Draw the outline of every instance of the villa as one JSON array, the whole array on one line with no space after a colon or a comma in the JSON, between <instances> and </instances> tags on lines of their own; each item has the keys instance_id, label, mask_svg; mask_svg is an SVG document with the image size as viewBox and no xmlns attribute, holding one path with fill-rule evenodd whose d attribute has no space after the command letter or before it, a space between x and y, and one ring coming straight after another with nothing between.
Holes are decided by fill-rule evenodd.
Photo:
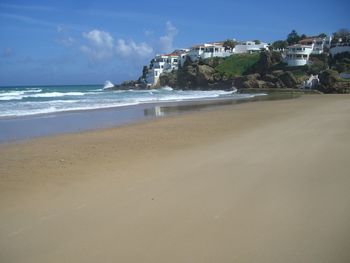
<instances>
[{"instance_id":1,"label":"villa","mask_svg":"<svg viewBox=\"0 0 350 263\"><path fill-rule=\"evenodd\" d=\"M325 48L330 48L332 37L326 37L322 38L318 37L310 37L299 41L299 44L304 45L311 46L313 47L312 54L321 54L323 53Z\"/></svg>"},{"instance_id":2,"label":"villa","mask_svg":"<svg viewBox=\"0 0 350 263\"><path fill-rule=\"evenodd\" d=\"M285 62L290 66L303 66L309 64L309 59L311 54L313 55L322 54L326 48L330 48L331 44L332 37L326 37L322 38L318 37L309 37L299 41L299 43L288 47L285 52Z\"/></svg>"},{"instance_id":3,"label":"villa","mask_svg":"<svg viewBox=\"0 0 350 263\"><path fill-rule=\"evenodd\" d=\"M257 43L253 41L244 41L242 42L238 42L235 47L234 49L234 53L238 54L245 53L250 53L259 52L262 50L267 50L269 45L268 44L263 42L259 43Z\"/></svg>"},{"instance_id":4,"label":"villa","mask_svg":"<svg viewBox=\"0 0 350 263\"><path fill-rule=\"evenodd\" d=\"M289 46L286 50L285 62L290 66L303 66L307 64L308 64L309 58L313 50L313 46L298 44L296 44L292 46Z\"/></svg>"},{"instance_id":5,"label":"villa","mask_svg":"<svg viewBox=\"0 0 350 263\"><path fill-rule=\"evenodd\" d=\"M188 55L192 61L196 61L201 58L204 59L214 57L226 57L231 55L233 51L229 50L226 50L224 46L223 47L223 42L214 42L212 43L207 43L199 45L195 45L191 47L190 52L189 50Z\"/></svg>"},{"instance_id":6,"label":"villa","mask_svg":"<svg viewBox=\"0 0 350 263\"><path fill-rule=\"evenodd\" d=\"M146 80L148 84L152 85L156 85L159 79L159 76L164 72L170 72L173 70L177 70L183 53L179 52L174 52L170 54L158 55L151 61L147 76L146 75Z\"/></svg>"},{"instance_id":7,"label":"villa","mask_svg":"<svg viewBox=\"0 0 350 263\"><path fill-rule=\"evenodd\" d=\"M333 43L330 48L330 53L333 57L334 56L337 54L345 52L349 52L350 54L350 38L344 39L340 38L337 43Z\"/></svg>"}]
</instances>

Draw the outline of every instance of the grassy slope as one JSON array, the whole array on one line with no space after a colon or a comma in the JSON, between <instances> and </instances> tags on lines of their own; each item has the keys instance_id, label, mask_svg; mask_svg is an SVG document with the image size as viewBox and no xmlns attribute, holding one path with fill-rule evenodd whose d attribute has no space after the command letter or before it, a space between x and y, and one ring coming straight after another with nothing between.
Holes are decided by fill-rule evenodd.
<instances>
[{"instance_id":1,"label":"grassy slope","mask_svg":"<svg viewBox=\"0 0 350 263\"><path fill-rule=\"evenodd\" d=\"M224 74L229 77L240 76L242 75L250 68L256 63L258 62L260 56L257 52L253 54L236 54L229 56L231 57L226 58L224 62L218 65L215 69L222 74Z\"/></svg>"}]
</instances>

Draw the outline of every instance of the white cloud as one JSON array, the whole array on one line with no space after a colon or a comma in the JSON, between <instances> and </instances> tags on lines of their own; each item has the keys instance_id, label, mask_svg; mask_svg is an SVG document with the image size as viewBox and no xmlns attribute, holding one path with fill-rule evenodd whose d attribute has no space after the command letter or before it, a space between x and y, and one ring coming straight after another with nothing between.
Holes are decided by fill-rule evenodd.
<instances>
[{"instance_id":1,"label":"white cloud","mask_svg":"<svg viewBox=\"0 0 350 263\"><path fill-rule=\"evenodd\" d=\"M112 36L107 32L95 29L87 33L83 33L83 35L93 46L101 48L109 48L109 49L113 48L114 40Z\"/></svg>"},{"instance_id":2,"label":"white cloud","mask_svg":"<svg viewBox=\"0 0 350 263\"><path fill-rule=\"evenodd\" d=\"M84 43L80 47L80 51L89 57L90 61L105 61L114 57L118 57L124 59L131 58L134 60L143 60L151 58L154 55L155 51L160 52L171 52L174 48L174 40L179 31L177 29L169 20L166 24L166 28L165 35L162 36L146 42L136 42L132 39L128 40L122 38L116 39L108 32L96 29L83 33L83 37ZM67 39L61 44L69 44L73 43L74 39ZM145 31L145 34L150 36L154 33L151 31ZM58 28L59 32L62 28ZM149 44L153 42L153 46Z\"/></svg>"},{"instance_id":3,"label":"white cloud","mask_svg":"<svg viewBox=\"0 0 350 263\"><path fill-rule=\"evenodd\" d=\"M173 44L174 39L178 32L177 28L169 21L167 21L166 26L166 33L165 35L160 37L159 41L159 45L160 51L165 52L169 52L173 50L174 49Z\"/></svg>"},{"instance_id":4,"label":"white cloud","mask_svg":"<svg viewBox=\"0 0 350 263\"><path fill-rule=\"evenodd\" d=\"M149 57L153 54L153 48L145 42L137 43L131 39L127 41L123 39L119 39L115 41L111 34L108 32L95 29L87 33L83 33L83 37L87 40L87 44L81 46L80 51L87 55L90 60L100 61L112 58L113 56L117 56L125 58L129 57L136 58L141 58L141 59Z\"/></svg>"},{"instance_id":5,"label":"white cloud","mask_svg":"<svg viewBox=\"0 0 350 263\"><path fill-rule=\"evenodd\" d=\"M113 55L114 38L107 32L95 29L83 34L83 37L87 40L88 44L80 46L80 51L88 56L90 60L96 61L108 59L112 57Z\"/></svg>"},{"instance_id":6,"label":"white cloud","mask_svg":"<svg viewBox=\"0 0 350 263\"><path fill-rule=\"evenodd\" d=\"M132 40L126 41L123 39L118 39L117 43L115 47L116 51L116 54L121 56L124 57L134 56L138 56L142 58L150 56L153 52L153 48L146 43L144 42L138 44L136 43Z\"/></svg>"}]
</instances>

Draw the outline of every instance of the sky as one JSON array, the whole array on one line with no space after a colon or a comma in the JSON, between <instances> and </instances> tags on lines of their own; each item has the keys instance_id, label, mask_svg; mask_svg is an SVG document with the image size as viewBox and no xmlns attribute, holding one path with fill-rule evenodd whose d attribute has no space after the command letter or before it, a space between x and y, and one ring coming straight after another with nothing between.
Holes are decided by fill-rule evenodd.
<instances>
[{"instance_id":1,"label":"sky","mask_svg":"<svg viewBox=\"0 0 350 263\"><path fill-rule=\"evenodd\" d=\"M209 1L185 0L151 1L138 0L120 1L105 0L93 1L88 0L34 1L0 0L0 86L37 85L103 84L107 79L115 83L138 78L141 74L143 65L147 65L155 54L167 53L177 48L189 47L194 44L235 38L239 40L259 40L270 43L276 40L285 39L288 33L294 29L300 34L313 35L323 32L329 35L341 28L350 28L350 0L316 1L299 0L287 1L275 0L271 1L221 0Z\"/></svg>"}]
</instances>

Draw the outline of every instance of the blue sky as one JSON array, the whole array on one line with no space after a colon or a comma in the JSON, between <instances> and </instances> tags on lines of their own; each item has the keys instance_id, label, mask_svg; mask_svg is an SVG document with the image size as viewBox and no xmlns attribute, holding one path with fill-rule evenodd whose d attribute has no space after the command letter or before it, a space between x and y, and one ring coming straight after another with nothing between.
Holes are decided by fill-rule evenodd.
<instances>
[{"instance_id":1,"label":"blue sky","mask_svg":"<svg viewBox=\"0 0 350 263\"><path fill-rule=\"evenodd\" d=\"M298 33L313 34L324 32L329 34L341 28L350 28L350 0L320 1L305 1L300 0L288 1L240 1L219 0L213 1L178 1L131 1L91 1L87 0L73 1L14 1L0 0L0 85L42 85L85 84L102 83L108 79L116 83L124 80L137 78L140 74L143 66L157 53L168 52L175 48L188 47L196 43L234 38L241 40L259 39L266 42L282 39L294 28Z\"/></svg>"}]
</instances>

